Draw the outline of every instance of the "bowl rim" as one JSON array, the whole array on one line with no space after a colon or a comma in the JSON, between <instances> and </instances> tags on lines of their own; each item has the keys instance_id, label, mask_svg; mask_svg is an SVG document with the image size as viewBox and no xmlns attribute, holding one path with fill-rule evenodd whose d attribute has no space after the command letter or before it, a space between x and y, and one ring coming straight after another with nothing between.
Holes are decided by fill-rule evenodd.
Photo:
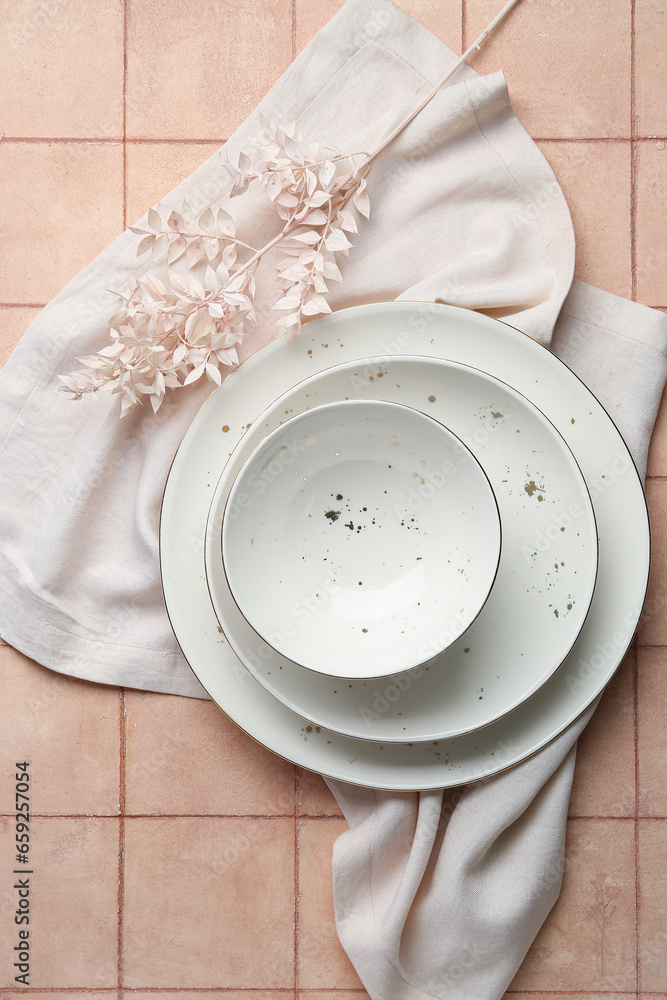
<instances>
[{"instance_id":1,"label":"bowl rim","mask_svg":"<svg viewBox=\"0 0 667 1000\"><path fill-rule=\"evenodd\" d=\"M230 595L240 615L257 636L279 655L304 668L329 677L351 679L371 679L384 677L416 668L442 653L465 635L484 609L494 588L500 567L503 545L503 525L496 493L486 471L479 460L457 434L436 418L409 404L379 398L369 399L346 399L332 401L302 410L291 416L267 434L252 450L237 470L222 508L221 523L219 531L222 569ZM462 630L425 659L410 660L381 673L347 674L333 673L287 655L273 644L266 633L258 629L240 605L227 570L227 562L225 556L225 536L229 532L231 521L227 516L234 494L239 490L242 477L247 473L258 453L269 446L272 441L284 435L286 428L314 414L333 409L350 409L355 408L406 410L421 420L434 424L452 440L456 449L480 472L488 493L493 501L494 522L497 526L496 558L489 584L480 605Z\"/></svg>"}]
</instances>

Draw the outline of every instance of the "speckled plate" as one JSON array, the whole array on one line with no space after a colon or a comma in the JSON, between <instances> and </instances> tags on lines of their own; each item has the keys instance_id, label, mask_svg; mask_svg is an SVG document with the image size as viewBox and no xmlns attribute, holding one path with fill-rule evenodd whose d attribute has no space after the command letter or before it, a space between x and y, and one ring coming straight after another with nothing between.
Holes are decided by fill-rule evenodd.
<instances>
[{"instance_id":1,"label":"speckled plate","mask_svg":"<svg viewBox=\"0 0 667 1000\"><path fill-rule=\"evenodd\" d=\"M339 679L379 679L419 666L427 655L441 652L474 622L488 598L498 570L501 547L500 519L494 492L476 457L444 424L418 409L392 400L342 398L307 407L268 431L238 471L225 500L224 512L210 523L219 525L214 556L221 558L227 586L239 613L264 643L306 670Z\"/></svg>"},{"instance_id":2,"label":"speckled plate","mask_svg":"<svg viewBox=\"0 0 667 1000\"><path fill-rule=\"evenodd\" d=\"M483 372L450 361L416 356L399 356L347 363L317 374L290 389L256 420L227 461L214 495L208 520L205 559L211 598L223 632L244 665L281 702L318 725L356 738L397 742L444 739L488 725L523 702L553 673L572 647L583 626L594 592L598 560L597 530L588 491L580 469L561 435L536 407L512 388ZM247 453L294 413L347 398L392 400L426 412L456 433L485 470L495 494L503 528L503 546L495 585L482 611L469 629L451 644L457 621L441 616L440 627L451 643L443 652L422 645L418 667L380 679L320 677L277 652L250 627L232 598L221 559L221 521L231 487ZM303 618L313 628L328 605L316 603L316 595L327 596L329 562L324 561L290 613L282 617L297 635ZM411 505L417 518L442 507L439 485L423 475L404 502ZM347 518L373 532L374 500L364 494L367 504L360 503L326 531L345 534ZM298 478L298 453L285 451L287 479Z\"/></svg>"},{"instance_id":3,"label":"speckled plate","mask_svg":"<svg viewBox=\"0 0 667 1000\"><path fill-rule=\"evenodd\" d=\"M631 457L611 418L578 378L560 360L530 338L496 320L465 310L434 304L395 302L353 307L308 325L291 349L282 338L252 356L212 394L191 423L174 458L163 496L160 530L160 562L166 606L179 644L196 677L224 712L256 740L284 758L331 777L376 788L404 790L449 787L486 777L529 757L560 734L594 701L616 670L632 640L645 599L650 553L648 519L643 491ZM339 363L386 354L409 354L446 358L490 372L535 402L563 436L578 461L590 492L598 526L600 559L598 579L589 614L574 648L548 680L517 708L479 731L437 742L385 743L358 740L317 728L276 700L247 671L222 635L209 595L204 568L205 528L213 491L230 454L252 421L275 399L308 376ZM504 664L501 649L493 654Z\"/></svg>"}]
</instances>

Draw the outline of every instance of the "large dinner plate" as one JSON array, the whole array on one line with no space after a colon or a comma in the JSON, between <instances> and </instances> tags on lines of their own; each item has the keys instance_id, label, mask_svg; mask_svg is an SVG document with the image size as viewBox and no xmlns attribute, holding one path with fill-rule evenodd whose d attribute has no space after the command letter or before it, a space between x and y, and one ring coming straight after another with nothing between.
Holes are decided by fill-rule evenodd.
<instances>
[{"instance_id":1,"label":"large dinner plate","mask_svg":"<svg viewBox=\"0 0 667 1000\"><path fill-rule=\"evenodd\" d=\"M314 375L285 393L255 421L227 461L215 491L208 519L205 562L212 602L224 634L245 666L273 695L313 723L356 738L400 742L443 739L486 726L530 696L560 664L578 637L589 609L596 580L598 553L596 525L584 477L563 438L537 408L509 386L475 369L441 359L402 356L343 364ZM224 515L234 521L227 499L240 467L254 447L294 413L329 402L355 398L389 400L420 409L450 428L470 450L487 474L499 505L503 540L498 576L485 606L471 627L436 657L424 644L419 666L388 677L369 679L342 679L313 672L283 656L255 632L234 603L221 552L221 524ZM315 628L322 604L331 590L330 558L310 569L310 584L286 614L284 623L294 633L304 620ZM401 509L411 509L413 519L426 509L437 510L440 505L438 478L428 479L425 474L414 479L408 496L400 495ZM283 442L280 474L299 479L299 453L288 435ZM442 641L456 635L456 621L441 620ZM245 510L262 491L261 483L243 499ZM330 525L328 539L340 525Z\"/></svg>"},{"instance_id":2,"label":"large dinner plate","mask_svg":"<svg viewBox=\"0 0 667 1000\"><path fill-rule=\"evenodd\" d=\"M325 775L359 784L385 789L420 789L450 786L475 780L520 762L556 737L592 703L616 670L632 640L645 598L649 563L649 530L644 494L631 457L611 418L578 378L552 354L523 334L481 314L442 305L398 302L354 307L309 324L291 349L282 338L252 356L209 398L194 419L175 456L164 492L160 530L160 555L164 596L175 634L194 673L216 703L246 732L281 756ZM573 649L554 673L529 699L495 722L475 732L434 743L397 744L362 741L319 729L281 704L252 678L221 634L207 588L204 563L204 532L213 490L234 447L261 411L285 391L311 374L341 362L398 353L447 358L493 374L535 402L566 440L581 468L590 493L598 525L600 553L598 581L588 617Z\"/></svg>"}]
</instances>

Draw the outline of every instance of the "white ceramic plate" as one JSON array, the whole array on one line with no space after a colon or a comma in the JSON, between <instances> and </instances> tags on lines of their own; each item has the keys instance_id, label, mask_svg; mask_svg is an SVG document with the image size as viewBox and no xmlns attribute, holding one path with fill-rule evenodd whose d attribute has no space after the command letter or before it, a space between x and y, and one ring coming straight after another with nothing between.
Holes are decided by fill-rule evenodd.
<instances>
[{"instance_id":1,"label":"white ceramic plate","mask_svg":"<svg viewBox=\"0 0 667 1000\"><path fill-rule=\"evenodd\" d=\"M439 740L483 727L519 705L549 677L568 653L581 630L593 596L598 562L597 532L588 492L581 472L563 438L531 403L505 384L477 370L443 360L413 356L348 363L314 375L286 393L255 421L226 464L214 495L208 521L205 561L212 601L225 636L248 669L278 699L316 724L356 738L388 741ZM337 678L317 677L275 651L251 630L233 603L221 563L219 525L232 482L246 454L291 413L349 395L374 398L379 396L423 408L453 430L479 461L489 477L501 510L503 546L497 581L481 614L461 638L434 659L439 647L422 646L418 668L378 681L357 680L343 685ZM412 504L416 511L437 513L441 505L441 492L427 479L413 486ZM441 639L455 638L458 632L443 616ZM313 605L309 624L319 626L320 610ZM317 590L325 590L325 577L317 582Z\"/></svg>"},{"instance_id":2,"label":"white ceramic plate","mask_svg":"<svg viewBox=\"0 0 667 1000\"><path fill-rule=\"evenodd\" d=\"M336 678L379 678L422 664L425 646L439 652L452 643L452 625L462 634L477 616L488 597L498 569L501 538L498 508L490 482L476 458L446 426L418 409L395 402L364 398L336 400L302 410L262 438L239 469L225 502L222 520L222 563L228 588L242 617L268 645L303 668ZM415 506L410 500L427 476L438 485L438 501Z\"/></svg>"},{"instance_id":3,"label":"white ceramic plate","mask_svg":"<svg viewBox=\"0 0 667 1000\"><path fill-rule=\"evenodd\" d=\"M163 497L160 530L160 554L164 596L174 632L193 671L215 702L252 737L284 758L331 777L376 788L405 790L447 787L480 779L523 760L554 739L592 703L618 667L634 635L646 594L650 549L647 511L641 485L628 450L608 414L574 374L552 354L525 335L483 315L443 305L399 302L348 308L307 326L291 349L282 338L250 357L205 403L189 427L173 461ZM543 686L517 709L481 730L437 743L380 744L337 735L315 727L282 705L251 677L220 633L206 583L204 564L204 533L212 493L230 453L251 422L269 403L307 376L335 364L364 357L401 353L444 357L491 372L536 402L569 444L582 469L595 509L600 542L600 562L597 586L587 620L571 653ZM499 666L503 665L502 649L497 651Z\"/></svg>"}]
</instances>

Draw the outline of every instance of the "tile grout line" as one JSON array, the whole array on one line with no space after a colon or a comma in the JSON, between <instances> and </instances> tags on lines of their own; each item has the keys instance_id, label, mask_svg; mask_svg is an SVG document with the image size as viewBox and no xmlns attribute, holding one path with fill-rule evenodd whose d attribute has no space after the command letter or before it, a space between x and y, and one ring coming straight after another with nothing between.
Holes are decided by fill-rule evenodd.
<instances>
[{"instance_id":1,"label":"tile grout line","mask_svg":"<svg viewBox=\"0 0 667 1000\"><path fill-rule=\"evenodd\" d=\"M633 725L635 768L635 798L634 841L635 885L635 954L636 984L637 998L639 995L640 974L639 959L639 859L638 854L639 780L638 716L638 678L639 660L637 647L635 648L634 657L633 686Z\"/></svg>"},{"instance_id":2,"label":"tile grout line","mask_svg":"<svg viewBox=\"0 0 667 1000\"><path fill-rule=\"evenodd\" d=\"M0 301L0 308L27 309L29 308L44 309L48 303L42 302L4 302ZM652 305L643 303L648 308L655 310L667 310L667 305L659 304ZM667 479L667 475L647 475L645 479L662 480Z\"/></svg>"},{"instance_id":3,"label":"tile grout line","mask_svg":"<svg viewBox=\"0 0 667 1000\"><path fill-rule=\"evenodd\" d=\"M461 49L462 53L466 51L467 45L467 8L466 6L467 0L461 0Z\"/></svg>"},{"instance_id":4,"label":"tile grout line","mask_svg":"<svg viewBox=\"0 0 667 1000\"><path fill-rule=\"evenodd\" d=\"M637 648L635 655L634 691L635 715L634 721L635 747L635 908L636 942L635 946L636 962L636 976L637 996L639 997L641 978L641 953L640 944L641 922L640 897L640 871L639 844L640 786L639 753L639 719L638 715L639 697L639 657Z\"/></svg>"},{"instance_id":5,"label":"tile grout line","mask_svg":"<svg viewBox=\"0 0 667 1000\"><path fill-rule=\"evenodd\" d=\"M2 138L2 143L27 144L57 144L118 145L126 141L122 134L117 137L36 137L6 136ZM133 137L127 140L130 144L179 145L203 144L210 145L222 145L227 142L228 138L187 138ZM661 141L652 137L651 141ZM588 141L599 141L593 139Z\"/></svg>"},{"instance_id":6,"label":"tile grout line","mask_svg":"<svg viewBox=\"0 0 667 1000\"><path fill-rule=\"evenodd\" d=\"M631 0L630 8L631 20L630 59L630 131L631 137L630 144L631 154L630 177L630 254L631 276L631 295L632 301L637 301L637 172L639 148L637 142L636 101L635 93L636 57L636 40L635 35L636 13L636 0Z\"/></svg>"},{"instance_id":7,"label":"tile grout line","mask_svg":"<svg viewBox=\"0 0 667 1000\"><path fill-rule=\"evenodd\" d=\"M291 0L291 60L293 61L296 56L296 43L297 21L296 0Z\"/></svg>"},{"instance_id":8,"label":"tile grout line","mask_svg":"<svg viewBox=\"0 0 667 1000\"><path fill-rule=\"evenodd\" d=\"M126 753L127 747L125 689L120 687L119 757L119 841L118 864L118 913L117 936L118 949L117 956L117 986L119 1000L123 999L123 948L124 926L124 910L125 840L126 788Z\"/></svg>"},{"instance_id":9,"label":"tile grout line","mask_svg":"<svg viewBox=\"0 0 667 1000\"><path fill-rule=\"evenodd\" d=\"M300 781L300 768L295 765L294 770L294 1000L298 1000L299 984L299 946L300 942L299 931L299 905L300 901L299 896L299 843L300 829L299 825Z\"/></svg>"},{"instance_id":10,"label":"tile grout line","mask_svg":"<svg viewBox=\"0 0 667 1000\"><path fill-rule=\"evenodd\" d=\"M233 820L269 820L284 819L294 822L294 813L273 815L253 814L208 814L204 813L192 814L179 813L175 814L129 814L123 811L123 820L162 820L166 819ZM50 813L42 814L32 813L35 819L90 819L94 820L111 819L119 819L120 812L110 814L100 813L82 813L68 814ZM569 814L568 819L604 822L627 822L634 821L634 816ZM298 819L325 822L345 820L343 814L318 814L300 813ZM667 815L643 815L641 820L665 822ZM13 814L0 813L0 819L12 818ZM640 648L655 648L662 649L667 647L648 647L644 646Z\"/></svg>"},{"instance_id":11,"label":"tile grout line","mask_svg":"<svg viewBox=\"0 0 667 1000\"><path fill-rule=\"evenodd\" d=\"M128 23L127 0L123 0L123 73L122 96L122 117L123 139L123 230L127 229L127 183L128 175L127 152L127 53Z\"/></svg>"},{"instance_id":12,"label":"tile grout line","mask_svg":"<svg viewBox=\"0 0 667 1000\"><path fill-rule=\"evenodd\" d=\"M629 142L637 144L667 142L667 135L656 135L644 136L637 134L632 135L604 136L531 136L534 142L547 143L625 143ZM89 137L73 136L69 137L57 136L50 137L10 136L2 136L2 144L53 144L118 145L126 141L124 136L120 135L116 137ZM175 145L188 145L195 144L220 146L228 142L228 137L213 138L209 137L192 137L188 138L133 136L126 140L130 144Z\"/></svg>"},{"instance_id":13,"label":"tile grout line","mask_svg":"<svg viewBox=\"0 0 667 1000\"><path fill-rule=\"evenodd\" d=\"M123 818L135 820L193 819L216 820L224 819L265 820L272 821L277 819L294 820L294 813L284 814L241 814L175 813L171 814L151 813L141 813L133 814L123 811ZM119 812L114 813L79 813L71 814L49 813L42 814L32 813L35 818L44 819L118 819ZM342 819L342 814L302 814L300 818L319 820ZM7 814L0 812L0 818L13 818L14 813ZM594 817L593 818L605 819L608 817Z\"/></svg>"}]
</instances>

